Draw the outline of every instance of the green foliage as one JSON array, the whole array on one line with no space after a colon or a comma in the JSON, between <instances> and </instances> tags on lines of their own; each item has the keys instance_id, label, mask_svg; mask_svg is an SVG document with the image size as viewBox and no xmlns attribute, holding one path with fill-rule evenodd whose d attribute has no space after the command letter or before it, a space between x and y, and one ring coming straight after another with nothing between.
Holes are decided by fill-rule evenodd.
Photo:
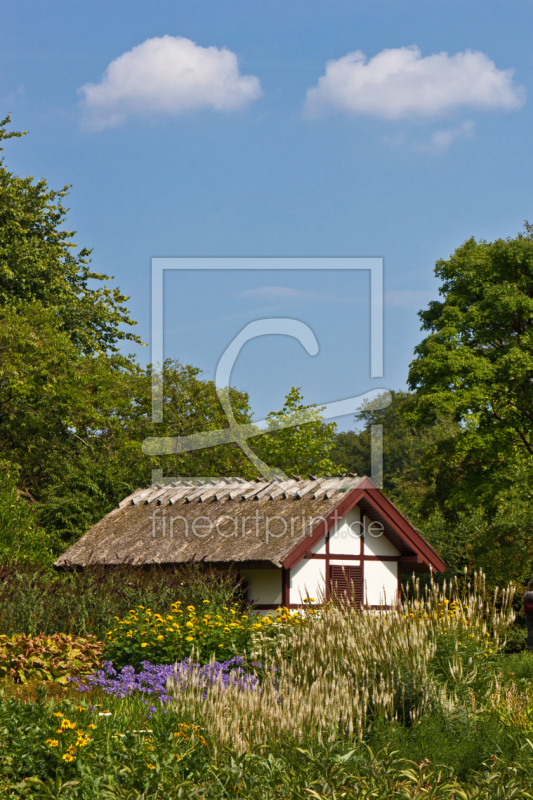
<instances>
[{"instance_id":1,"label":"green foliage","mask_svg":"<svg viewBox=\"0 0 533 800\"><path fill-rule=\"evenodd\" d=\"M193 655L195 660L202 664L208 663L213 656L219 661L225 661L247 649L256 620L252 614L240 614L238 602L232 607L215 607L205 599L200 607L192 605L182 608L181 602L173 603L168 614L163 615L142 606L131 610L124 620L118 619L112 630L107 633L104 654L104 658L113 662L115 669L130 665L138 668L143 660L147 660L154 664L170 664L183 661Z\"/></svg>"},{"instance_id":2,"label":"green foliage","mask_svg":"<svg viewBox=\"0 0 533 800\"><path fill-rule=\"evenodd\" d=\"M146 455L141 446L148 437L177 437L227 427L228 423L219 401L213 381L202 380L199 369L168 360L164 366L164 422L156 424L151 421L152 370L133 367L106 371L98 386L100 397L97 422L77 431L79 439L71 442L70 458L64 461L61 469L41 491L40 519L47 529L56 531L61 536L62 550L108 513L126 496L139 486L149 486L152 482L152 470L159 469L167 476L180 476L252 475L254 468L236 445L224 445L197 451L162 456ZM230 388L230 396L236 420L241 423L249 422L251 415L247 394Z\"/></svg>"},{"instance_id":3,"label":"green foliage","mask_svg":"<svg viewBox=\"0 0 533 800\"><path fill-rule=\"evenodd\" d=\"M324 410L314 405L307 407L303 404L300 389L293 387L286 397L283 409L278 412L272 412L267 415L268 433L255 441L254 448L262 460L271 467L281 469L290 474L302 474L313 473L321 475L337 471L337 467L330 458L330 452L333 446L333 439L336 423L324 424L320 412ZM291 425L281 430L280 426L287 424Z\"/></svg>"},{"instance_id":4,"label":"green foliage","mask_svg":"<svg viewBox=\"0 0 533 800\"><path fill-rule=\"evenodd\" d=\"M492 243L470 239L454 252L449 259L437 262L435 272L443 281L440 292L444 300L432 303L420 315L427 337L417 346L409 374L409 387L416 392L416 401L411 418L419 422L434 419L436 414L451 415L462 427L437 448L432 459L446 460L450 479L437 482L436 495L438 503L450 508L463 505L466 497L471 503L480 492L484 493L489 478L505 464L528 458L533 454L532 430L533 386L530 379L533 369L533 240L529 227L525 234L519 234L515 239L499 240Z\"/></svg>"},{"instance_id":5,"label":"green foliage","mask_svg":"<svg viewBox=\"0 0 533 800\"><path fill-rule=\"evenodd\" d=\"M33 508L28 499L22 496L16 485L17 470L11 463L0 461L0 557L4 562L16 560L21 561L35 561L39 560L43 563L50 563L51 559L52 543L49 536L36 525Z\"/></svg>"},{"instance_id":6,"label":"green foliage","mask_svg":"<svg viewBox=\"0 0 533 800\"><path fill-rule=\"evenodd\" d=\"M241 755L231 747L216 751L209 731L171 709L146 720L146 708L139 700L113 698L52 702L41 695L34 704L4 699L0 704L0 727L5 752L0 765L0 789L3 797L73 798L119 800L161 800L172 797L238 800L303 800L308 797L387 800L392 797L440 800L490 800L496 798L523 800L533 797L530 787L533 753L527 734L503 730L494 719L485 719L481 725L466 714L449 718L433 712L412 728L376 719L365 744L355 747L345 740L328 743L310 742L302 746L282 741L270 741Z\"/></svg>"},{"instance_id":7,"label":"green foliage","mask_svg":"<svg viewBox=\"0 0 533 800\"><path fill-rule=\"evenodd\" d=\"M13 636L0 635L0 678L9 678L18 683L25 683L30 679L38 679L66 684L70 677L84 674L97 668L101 660L102 645L93 635L85 638L63 634L28 636L24 634L11 635Z\"/></svg>"},{"instance_id":8,"label":"green foliage","mask_svg":"<svg viewBox=\"0 0 533 800\"><path fill-rule=\"evenodd\" d=\"M14 308L0 308L0 456L17 464L19 469L18 482L39 501L44 488L62 477L67 466L75 460L79 449L91 451L94 458L99 447L104 448L113 432L122 425L132 404L131 392L138 369L119 355L82 355L66 334L57 329L55 310L35 302Z\"/></svg>"},{"instance_id":9,"label":"green foliage","mask_svg":"<svg viewBox=\"0 0 533 800\"><path fill-rule=\"evenodd\" d=\"M214 605L210 600L204 599L199 607L191 604L185 606L179 601L172 604L168 613L161 614L154 610L140 606L130 610L127 616L121 620L117 617L112 630L107 633L103 655L106 660L112 661L115 669L130 665L137 669L144 660L160 665L181 662L190 657L198 664L208 664L211 660L226 661L249 650L257 634L262 633L275 645L280 633L307 622L298 612L291 612L287 609L278 609L275 616L269 614L259 620L248 607L243 614L238 601L230 607Z\"/></svg>"},{"instance_id":10,"label":"green foliage","mask_svg":"<svg viewBox=\"0 0 533 800\"><path fill-rule=\"evenodd\" d=\"M69 633L85 637L92 634L102 641L115 624L117 616L122 617L138 604L170 612L171 603L180 600L183 605L201 605L204 599L208 599L218 606L228 606L240 600L240 587L235 578L228 574L213 572L205 573L200 565L193 564L174 569L143 568L128 566L87 568L81 571L55 573L29 564L17 564L0 569L0 633L11 635L23 632L27 635Z\"/></svg>"},{"instance_id":11,"label":"green foliage","mask_svg":"<svg viewBox=\"0 0 533 800\"><path fill-rule=\"evenodd\" d=\"M372 406L361 408L355 417L356 424L363 426L361 430L340 433L335 436L331 457L340 467L361 475L371 475L371 434L372 426L383 425L383 487L386 494L405 505L417 507L427 487L422 471L425 454L434 443L441 440L447 433L458 428L449 418L439 417L424 425L413 425L408 422L407 414L413 402L413 395L402 391L391 391L392 401L386 408L377 410Z\"/></svg>"}]
</instances>

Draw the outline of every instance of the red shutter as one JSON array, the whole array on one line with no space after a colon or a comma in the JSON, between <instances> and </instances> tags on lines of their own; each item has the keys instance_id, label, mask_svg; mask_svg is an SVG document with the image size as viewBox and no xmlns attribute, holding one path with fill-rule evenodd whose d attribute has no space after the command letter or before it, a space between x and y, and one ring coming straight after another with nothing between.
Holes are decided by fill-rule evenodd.
<instances>
[{"instance_id":1,"label":"red shutter","mask_svg":"<svg viewBox=\"0 0 533 800\"><path fill-rule=\"evenodd\" d=\"M333 595L342 602L355 603L362 606L363 598L362 573L361 566L330 566L330 574L331 590Z\"/></svg>"}]
</instances>

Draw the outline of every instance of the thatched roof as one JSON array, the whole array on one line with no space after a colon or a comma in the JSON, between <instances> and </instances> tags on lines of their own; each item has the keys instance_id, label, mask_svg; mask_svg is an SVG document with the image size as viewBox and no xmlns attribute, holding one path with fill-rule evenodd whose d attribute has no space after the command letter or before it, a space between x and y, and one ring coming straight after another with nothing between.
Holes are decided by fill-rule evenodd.
<instances>
[{"instance_id":1,"label":"thatched roof","mask_svg":"<svg viewBox=\"0 0 533 800\"><path fill-rule=\"evenodd\" d=\"M421 539L423 551L437 569L438 556L418 532L402 516L403 524L394 524L370 496L394 508L368 478L353 476L300 479L296 476L291 480L246 480L238 478L225 478L192 482L176 481L170 485L156 484L145 489L139 489L120 502L119 506L92 528L55 563L57 567L84 566L91 564L170 564L199 561L220 565L245 562L250 565L280 567L299 549L312 546L310 535L328 528L328 518L337 510L340 515L356 494L367 516L385 523L385 535L407 556L417 556L421 549L413 544L414 539ZM409 526L408 536L402 534L400 528Z\"/></svg>"}]
</instances>

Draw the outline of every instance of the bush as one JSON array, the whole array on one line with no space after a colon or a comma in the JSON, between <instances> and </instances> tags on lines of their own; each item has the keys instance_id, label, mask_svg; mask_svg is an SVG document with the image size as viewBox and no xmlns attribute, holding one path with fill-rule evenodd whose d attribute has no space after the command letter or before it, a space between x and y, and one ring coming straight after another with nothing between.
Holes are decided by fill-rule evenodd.
<instances>
[{"instance_id":1,"label":"bush","mask_svg":"<svg viewBox=\"0 0 533 800\"><path fill-rule=\"evenodd\" d=\"M0 636L0 678L11 678L17 683L24 683L33 678L67 684L69 677L85 674L95 668L101 661L102 644L93 637L84 638L61 634L33 636L33 637L21 634L10 637L4 635Z\"/></svg>"}]
</instances>

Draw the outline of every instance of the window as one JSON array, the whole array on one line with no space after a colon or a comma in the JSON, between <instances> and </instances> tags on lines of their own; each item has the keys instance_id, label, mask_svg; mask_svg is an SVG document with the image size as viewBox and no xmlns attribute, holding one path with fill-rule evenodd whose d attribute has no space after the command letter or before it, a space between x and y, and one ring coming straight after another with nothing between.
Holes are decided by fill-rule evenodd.
<instances>
[{"instance_id":1,"label":"window","mask_svg":"<svg viewBox=\"0 0 533 800\"><path fill-rule=\"evenodd\" d=\"M359 605L362 605L363 599L362 572L361 566L330 566L330 579L332 595L336 596L341 601L350 603L354 602Z\"/></svg>"}]
</instances>

